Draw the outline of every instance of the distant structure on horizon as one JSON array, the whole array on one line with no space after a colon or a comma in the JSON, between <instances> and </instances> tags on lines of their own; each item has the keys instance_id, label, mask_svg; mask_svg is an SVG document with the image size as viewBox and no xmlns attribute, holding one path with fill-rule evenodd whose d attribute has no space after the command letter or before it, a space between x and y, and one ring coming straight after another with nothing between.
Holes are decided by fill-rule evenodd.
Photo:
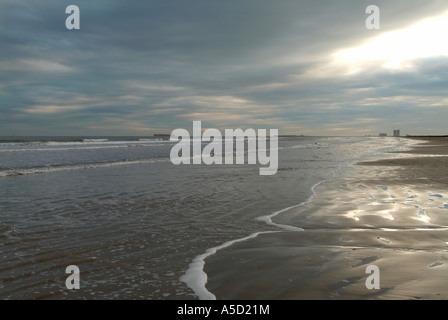
<instances>
[{"instance_id":1,"label":"distant structure on horizon","mask_svg":"<svg viewBox=\"0 0 448 320\"><path fill-rule=\"evenodd\" d=\"M400 130L393 130L393 136L396 137L400 137Z\"/></svg>"},{"instance_id":2,"label":"distant structure on horizon","mask_svg":"<svg viewBox=\"0 0 448 320\"><path fill-rule=\"evenodd\" d=\"M387 133L379 133L379 137L386 137L387 135Z\"/></svg>"}]
</instances>

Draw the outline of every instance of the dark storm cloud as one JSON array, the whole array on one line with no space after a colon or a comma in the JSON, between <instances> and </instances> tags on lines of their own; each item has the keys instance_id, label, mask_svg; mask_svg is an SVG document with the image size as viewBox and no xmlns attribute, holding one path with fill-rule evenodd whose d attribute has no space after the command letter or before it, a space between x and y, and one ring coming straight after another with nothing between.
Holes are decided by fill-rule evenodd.
<instances>
[{"instance_id":1,"label":"dark storm cloud","mask_svg":"<svg viewBox=\"0 0 448 320\"><path fill-rule=\"evenodd\" d=\"M275 126L286 132L329 134L334 129L348 128L343 134L351 134L350 128L371 128L374 132L406 109L408 118L420 115L430 123L434 112L421 108L425 101L435 110L443 99L448 77L445 58L421 61L413 73L389 73L381 70L341 79L330 73L326 78L307 77L316 68L327 63L330 55L336 50L357 45L381 32L405 27L423 17L441 13L445 8L444 1L427 1L424 6L417 2L403 1L378 1L381 11L382 31L372 31L365 28L365 8L370 3L363 1L197 1L87 1L63 2L54 0L37 2L0 0L0 116L1 134L149 134L160 130L168 132L177 127L191 126L191 120L204 120L208 126ZM65 8L72 3L78 5L81 12L81 29L68 31L65 27ZM427 97L416 104L416 96ZM398 96L411 98L391 99Z\"/></svg>"}]
</instances>

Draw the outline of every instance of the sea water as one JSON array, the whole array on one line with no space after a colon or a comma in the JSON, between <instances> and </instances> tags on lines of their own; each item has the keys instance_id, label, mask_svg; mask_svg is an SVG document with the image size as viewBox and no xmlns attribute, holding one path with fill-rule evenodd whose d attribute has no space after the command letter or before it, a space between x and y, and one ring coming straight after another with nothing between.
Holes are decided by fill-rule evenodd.
<instances>
[{"instance_id":1,"label":"sea water","mask_svg":"<svg viewBox=\"0 0 448 320\"><path fill-rule=\"evenodd\" d=\"M261 233L300 230L300 226L292 226L273 222L273 218L294 207L305 205L313 199L314 187L323 181L350 174L356 162L388 157L400 157L384 152L408 148L411 143L408 139L367 137L279 137L278 148L279 168L274 176L259 176L258 165L173 165L168 157L175 142L148 137L0 137L0 299L184 299L213 298L213 294L205 289L206 275L203 268L208 256L219 253L220 249L256 236ZM77 265L80 271L80 289L68 290L64 284L68 275L64 272L68 265Z\"/></svg>"}]
</instances>

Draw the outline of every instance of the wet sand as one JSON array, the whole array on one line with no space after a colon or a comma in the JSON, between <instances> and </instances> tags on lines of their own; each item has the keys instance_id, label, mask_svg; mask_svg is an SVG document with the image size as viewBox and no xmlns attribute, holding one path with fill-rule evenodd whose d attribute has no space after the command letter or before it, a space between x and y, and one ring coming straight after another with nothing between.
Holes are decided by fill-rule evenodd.
<instances>
[{"instance_id":1,"label":"wet sand","mask_svg":"<svg viewBox=\"0 0 448 320\"><path fill-rule=\"evenodd\" d=\"M421 143L415 146L412 150L401 152L400 153L415 155L409 158L395 159L387 159L371 162L358 163L361 165L386 166L395 166L400 167L397 171L397 175L404 179L421 178L426 178L434 182L444 184L448 184L448 137L413 137L412 140L422 141Z\"/></svg>"},{"instance_id":2,"label":"wet sand","mask_svg":"<svg viewBox=\"0 0 448 320\"><path fill-rule=\"evenodd\" d=\"M416 155L405 159L389 159L359 164L371 173L368 179L348 179L331 181L318 186L313 201L301 207L295 208L275 218L275 222L304 228L303 232L283 232L263 234L254 239L233 245L208 258L204 269L208 276L207 289L220 299L448 299L448 157L440 155L448 155L448 140L444 138L425 138L426 144L405 152ZM367 289L366 282L370 274L365 271L370 264L379 267L379 289ZM374 174L383 170L392 170L386 179Z\"/></svg>"}]
</instances>

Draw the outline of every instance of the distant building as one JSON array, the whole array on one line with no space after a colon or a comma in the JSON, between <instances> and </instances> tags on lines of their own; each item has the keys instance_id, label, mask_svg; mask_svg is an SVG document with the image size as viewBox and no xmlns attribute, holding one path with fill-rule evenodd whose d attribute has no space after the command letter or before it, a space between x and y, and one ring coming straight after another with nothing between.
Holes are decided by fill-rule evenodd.
<instances>
[{"instance_id":1,"label":"distant building","mask_svg":"<svg viewBox=\"0 0 448 320\"><path fill-rule=\"evenodd\" d=\"M393 136L395 137L399 137L400 135L400 130L393 130Z\"/></svg>"},{"instance_id":2,"label":"distant building","mask_svg":"<svg viewBox=\"0 0 448 320\"><path fill-rule=\"evenodd\" d=\"M382 137L386 137L387 135L387 133L379 133L379 136Z\"/></svg>"}]
</instances>

